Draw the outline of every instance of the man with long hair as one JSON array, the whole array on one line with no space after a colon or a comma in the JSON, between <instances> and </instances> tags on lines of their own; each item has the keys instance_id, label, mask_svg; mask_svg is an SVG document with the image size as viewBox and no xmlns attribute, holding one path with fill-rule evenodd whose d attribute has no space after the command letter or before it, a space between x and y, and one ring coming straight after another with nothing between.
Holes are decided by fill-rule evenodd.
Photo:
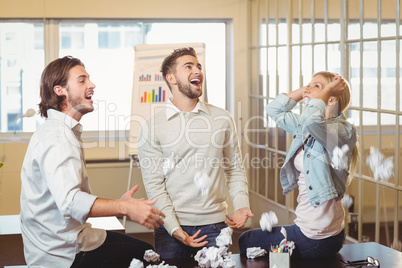
<instances>
[{"instance_id":1,"label":"man with long hair","mask_svg":"<svg viewBox=\"0 0 402 268\"><path fill-rule=\"evenodd\" d=\"M152 206L157 200L139 200L132 197L139 186L135 186L118 200L105 199L92 195L89 185L81 136L83 127L79 122L84 114L94 111L92 98L95 86L91 81L83 63L77 58L67 56L55 60L46 67L42 74L40 91L41 101L39 105L41 115L46 118L46 122L36 130L31 139L26 153L21 173L21 228L26 262L31 267L128 267L133 258L142 260L146 249L153 249L150 244L121 233L92 228L86 221L88 217L115 216L126 216L132 220L151 229L159 227L163 222L164 213Z\"/></svg>"}]
</instances>

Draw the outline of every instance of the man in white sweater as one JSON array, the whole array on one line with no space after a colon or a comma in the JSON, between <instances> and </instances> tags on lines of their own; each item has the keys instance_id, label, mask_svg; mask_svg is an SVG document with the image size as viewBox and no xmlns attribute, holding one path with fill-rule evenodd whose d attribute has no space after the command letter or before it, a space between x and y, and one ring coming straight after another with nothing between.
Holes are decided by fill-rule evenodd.
<instances>
[{"instance_id":1,"label":"man in white sweater","mask_svg":"<svg viewBox=\"0 0 402 268\"><path fill-rule=\"evenodd\" d=\"M208 247L216 245L215 239L223 228L229 226L233 228L240 228L244 226L248 218L254 216L249 209L249 204L247 182L244 168L242 164L241 157L236 130L232 116L225 110L206 103L199 99L202 94L203 75L202 68L195 51L192 47L177 49L165 59L161 67L162 74L173 95L164 108L149 119L141 128L137 142L143 179L149 200L157 198L155 206L166 215L164 226L154 230L155 248L163 259L192 257L203 245ZM232 218L227 215L227 203L228 193L232 200L235 212Z\"/></svg>"}]
</instances>

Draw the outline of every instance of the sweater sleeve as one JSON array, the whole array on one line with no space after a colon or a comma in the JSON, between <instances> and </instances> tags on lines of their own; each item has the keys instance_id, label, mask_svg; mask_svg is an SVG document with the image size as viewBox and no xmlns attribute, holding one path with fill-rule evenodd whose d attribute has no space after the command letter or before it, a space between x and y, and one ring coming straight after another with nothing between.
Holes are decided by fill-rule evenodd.
<instances>
[{"instance_id":1,"label":"sweater sleeve","mask_svg":"<svg viewBox=\"0 0 402 268\"><path fill-rule=\"evenodd\" d=\"M180 225L170 197L166 189L165 180L163 173L163 154L158 141L154 134L151 134L150 125L147 123L142 125L139 133L137 142L140 165L144 184L147 193L148 199L157 199L157 202L153 205L165 214L164 225L165 229L171 234L175 229L180 228Z\"/></svg>"},{"instance_id":2,"label":"sweater sleeve","mask_svg":"<svg viewBox=\"0 0 402 268\"><path fill-rule=\"evenodd\" d=\"M229 116L229 120L230 127L227 133L227 145L224 149L223 154L224 154L224 158L228 160L225 170L226 179L229 193L233 203L234 209L236 211L241 208L245 207L249 208L249 202L247 180L245 170L242 161L241 153L239 147L237 131L232 116Z\"/></svg>"}]
</instances>

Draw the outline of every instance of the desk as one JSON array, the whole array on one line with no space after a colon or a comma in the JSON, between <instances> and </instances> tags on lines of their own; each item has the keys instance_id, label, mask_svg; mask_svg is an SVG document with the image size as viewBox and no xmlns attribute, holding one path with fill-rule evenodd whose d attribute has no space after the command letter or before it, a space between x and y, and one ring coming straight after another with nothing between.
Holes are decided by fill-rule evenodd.
<instances>
[{"instance_id":1,"label":"desk","mask_svg":"<svg viewBox=\"0 0 402 268\"><path fill-rule=\"evenodd\" d=\"M345 261L361 260L366 259L367 256L371 256L379 260L382 268L394 268L402 266L402 252L397 251L379 244L372 242L367 243L351 244L345 244L339 253L333 258L313 260L291 260L291 268L336 268L351 267L341 262L341 259ZM232 254L232 260L236 262L236 268L240 267L255 268L265 268L269 267L269 260L268 255L254 259L249 259L245 256L237 254ZM170 265L175 265L180 268L194 268L198 267L197 262L193 259L171 259L164 262Z\"/></svg>"},{"instance_id":2,"label":"desk","mask_svg":"<svg viewBox=\"0 0 402 268\"><path fill-rule=\"evenodd\" d=\"M89 217L87 220L88 223L91 223L92 227L101 229L118 231L119 232L125 233L125 228L116 217L113 216L109 217ZM21 235L20 222L20 215L2 215L0 218L0 235Z\"/></svg>"},{"instance_id":3,"label":"desk","mask_svg":"<svg viewBox=\"0 0 402 268\"><path fill-rule=\"evenodd\" d=\"M0 267L10 267L17 268L28 267L26 266L21 266L22 264L26 264L25 261L23 251L23 244L21 235L20 220L20 215L2 215L0 218ZM126 233L124 228L116 217L99 217L93 218L91 217L86 221L92 224L92 227L97 228L116 231ZM13 266L18 264L19 266Z\"/></svg>"}]
</instances>

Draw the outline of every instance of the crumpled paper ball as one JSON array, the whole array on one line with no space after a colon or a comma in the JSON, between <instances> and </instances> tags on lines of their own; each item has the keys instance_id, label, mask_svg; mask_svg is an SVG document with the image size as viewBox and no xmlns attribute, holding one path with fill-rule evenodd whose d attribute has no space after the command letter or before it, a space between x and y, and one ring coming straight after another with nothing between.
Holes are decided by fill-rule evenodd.
<instances>
[{"instance_id":1,"label":"crumpled paper ball","mask_svg":"<svg viewBox=\"0 0 402 268\"><path fill-rule=\"evenodd\" d=\"M198 266L202 268L216 268L220 267L229 268L235 267L235 263L231 258L231 252L229 252L227 247L218 247L220 248L214 247L204 247L196 253L194 259L198 262Z\"/></svg>"},{"instance_id":2,"label":"crumpled paper ball","mask_svg":"<svg viewBox=\"0 0 402 268\"><path fill-rule=\"evenodd\" d=\"M133 258L130 264L129 268L144 268L143 262L135 258Z\"/></svg>"},{"instance_id":3,"label":"crumpled paper ball","mask_svg":"<svg viewBox=\"0 0 402 268\"><path fill-rule=\"evenodd\" d=\"M222 266L222 268L235 268L236 266L236 262L234 261L230 258L224 258Z\"/></svg>"},{"instance_id":4,"label":"crumpled paper ball","mask_svg":"<svg viewBox=\"0 0 402 268\"><path fill-rule=\"evenodd\" d=\"M260 226L263 231L267 231L271 232L274 225L278 223L278 219L275 213L276 212L270 211L269 212L265 212L261 215L260 222Z\"/></svg>"},{"instance_id":5,"label":"crumpled paper ball","mask_svg":"<svg viewBox=\"0 0 402 268\"><path fill-rule=\"evenodd\" d=\"M346 144L345 144L341 147L343 148L335 147L333 151L332 163L334 168L338 170L347 170L348 168L348 158L347 153L349 150L349 146Z\"/></svg>"},{"instance_id":6,"label":"crumpled paper ball","mask_svg":"<svg viewBox=\"0 0 402 268\"><path fill-rule=\"evenodd\" d=\"M232 244L232 239L233 229L229 227L225 227L227 228L223 228L220 233L216 238L216 244L218 247L222 247L227 246Z\"/></svg>"},{"instance_id":7,"label":"crumpled paper ball","mask_svg":"<svg viewBox=\"0 0 402 268\"><path fill-rule=\"evenodd\" d=\"M267 253L265 249L261 249L261 247L251 247L246 249L246 254L247 258L251 259L255 259L254 258L266 255Z\"/></svg>"},{"instance_id":8,"label":"crumpled paper ball","mask_svg":"<svg viewBox=\"0 0 402 268\"><path fill-rule=\"evenodd\" d=\"M160 255L155 252L151 249L147 250L146 250L144 254L144 260L146 260L148 262L156 262L160 260Z\"/></svg>"},{"instance_id":9,"label":"crumpled paper ball","mask_svg":"<svg viewBox=\"0 0 402 268\"><path fill-rule=\"evenodd\" d=\"M342 200L343 206L349 208L353 205L353 199L350 195L346 194L345 194Z\"/></svg>"},{"instance_id":10,"label":"crumpled paper ball","mask_svg":"<svg viewBox=\"0 0 402 268\"><path fill-rule=\"evenodd\" d=\"M201 191L201 195L204 196L205 196L208 194L210 185L210 177L204 172L197 172L194 177L194 182L197 188Z\"/></svg>"},{"instance_id":11,"label":"crumpled paper ball","mask_svg":"<svg viewBox=\"0 0 402 268\"><path fill-rule=\"evenodd\" d=\"M373 173L375 181L376 180L380 179L387 182L394 174L394 170L393 157L390 157L386 159L384 159L384 155L377 149L373 147L370 147L370 153L366 160L366 164L369 165Z\"/></svg>"}]
</instances>

